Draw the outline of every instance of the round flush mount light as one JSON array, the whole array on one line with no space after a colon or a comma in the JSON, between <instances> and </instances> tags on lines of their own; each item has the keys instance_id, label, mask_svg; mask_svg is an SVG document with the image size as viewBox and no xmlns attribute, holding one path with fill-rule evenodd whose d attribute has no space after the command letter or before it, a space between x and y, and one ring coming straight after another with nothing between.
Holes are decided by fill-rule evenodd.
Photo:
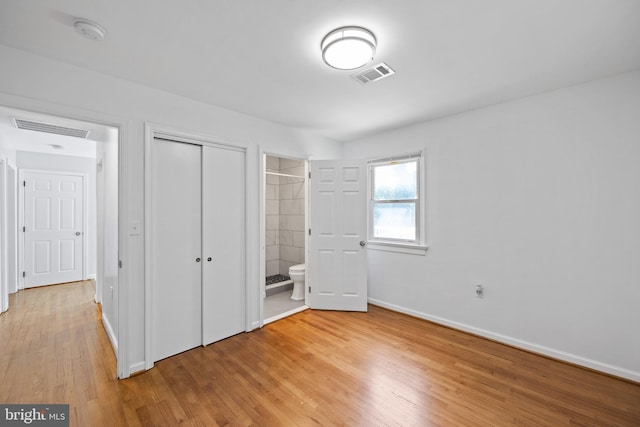
<instances>
[{"instance_id":1,"label":"round flush mount light","mask_svg":"<svg viewBox=\"0 0 640 427\"><path fill-rule=\"evenodd\" d=\"M367 64L372 60L376 50L377 41L373 33L365 28L351 26L349 27L342 27L332 31L324 37L321 43L322 57L325 63L334 68L342 70L351 70L359 68Z\"/></svg>"},{"instance_id":2,"label":"round flush mount light","mask_svg":"<svg viewBox=\"0 0 640 427\"><path fill-rule=\"evenodd\" d=\"M76 19L73 24L76 32L82 36L88 39L92 40L99 41L104 39L106 33L104 28L93 22L83 19Z\"/></svg>"}]
</instances>

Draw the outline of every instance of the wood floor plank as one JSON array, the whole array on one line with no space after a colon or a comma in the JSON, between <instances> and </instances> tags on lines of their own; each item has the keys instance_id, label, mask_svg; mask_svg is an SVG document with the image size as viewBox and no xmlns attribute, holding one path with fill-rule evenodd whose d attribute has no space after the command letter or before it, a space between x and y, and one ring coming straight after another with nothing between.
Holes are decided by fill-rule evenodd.
<instances>
[{"instance_id":1,"label":"wood floor plank","mask_svg":"<svg viewBox=\"0 0 640 427\"><path fill-rule=\"evenodd\" d=\"M116 380L116 360L100 320L100 309L93 301L94 288L90 281L26 290L11 296L11 310L0 317L0 403L70 403L71 425L80 426L367 426L551 426L574 425L599 426L640 426L640 385L621 380L522 351L504 345L373 306L365 314L307 310L248 334L241 334L203 348L198 348L158 362L154 369L125 380Z\"/></svg>"}]
</instances>

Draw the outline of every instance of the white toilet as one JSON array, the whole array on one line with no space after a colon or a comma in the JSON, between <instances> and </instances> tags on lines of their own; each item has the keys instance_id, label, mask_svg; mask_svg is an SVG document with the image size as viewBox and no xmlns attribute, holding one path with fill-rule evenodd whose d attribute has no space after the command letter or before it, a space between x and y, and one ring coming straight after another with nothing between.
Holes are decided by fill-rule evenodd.
<instances>
[{"instance_id":1,"label":"white toilet","mask_svg":"<svg viewBox=\"0 0 640 427\"><path fill-rule=\"evenodd\" d=\"M293 281L293 291L291 297L292 300L303 300L305 297L304 289L305 277L305 264L297 264L299 265L294 265L289 268L289 275Z\"/></svg>"}]
</instances>

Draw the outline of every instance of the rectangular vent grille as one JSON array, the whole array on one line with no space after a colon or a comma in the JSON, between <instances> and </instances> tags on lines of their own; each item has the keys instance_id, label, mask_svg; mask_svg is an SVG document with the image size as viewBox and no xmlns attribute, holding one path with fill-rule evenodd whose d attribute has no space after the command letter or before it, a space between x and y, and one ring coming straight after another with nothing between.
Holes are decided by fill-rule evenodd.
<instances>
[{"instance_id":1,"label":"rectangular vent grille","mask_svg":"<svg viewBox=\"0 0 640 427\"><path fill-rule=\"evenodd\" d=\"M395 71L385 63L380 63L359 73L351 77L363 84L371 83L377 81L395 74Z\"/></svg>"},{"instance_id":2,"label":"rectangular vent grille","mask_svg":"<svg viewBox=\"0 0 640 427\"><path fill-rule=\"evenodd\" d=\"M18 129L28 130L75 137L86 139L90 131L88 130L72 128L61 126L51 124L20 119L14 119L15 125Z\"/></svg>"}]
</instances>

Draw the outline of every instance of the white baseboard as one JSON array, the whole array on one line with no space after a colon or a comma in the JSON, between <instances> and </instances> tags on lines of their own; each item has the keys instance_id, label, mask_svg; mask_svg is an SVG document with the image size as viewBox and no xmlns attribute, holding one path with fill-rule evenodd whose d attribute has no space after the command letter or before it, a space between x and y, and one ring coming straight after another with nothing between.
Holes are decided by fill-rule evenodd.
<instances>
[{"instance_id":1,"label":"white baseboard","mask_svg":"<svg viewBox=\"0 0 640 427\"><path fill-rule=\"evenodd\" d=\"M144 361L140 362L130 365L130 374L132 375L138 373L138 372L146 370L146 365Z\"/></svg>"},{"instance_id":2,"label":"white baseboard","mask_svg":"<svg viewBox=\"0 0 640 427\"><path fill-rule=\"evenodd\" d=\"M116 356L117 358L118 350L118 343L112 327L107 317L106 317L103 312L102 317L102 322L111 343Z\"/></svg>"},{"instance_id":3,"label":"white baseboard","mask_svg":"<svg viewBox=\"0 0 640 427\"><path fill-rule=\"evenodd\" d=\"M86 280L90 280L92 281L95 288L97 288L97 275L95 274L89 274L86 279ZM100 303L103 302L98 299L98 297L97 292L94 296L94 300L96 303Z\"/></svg>"},{"instance_id":4,"label":"white baseboard","mask_svg":"<svg viewBox=\"0 0 640 427\"><path fill-rule=\"evenodd\" d=\"M640 382L640 373L575 355L507 336L482 329L436 316L431 315L375 299L369 298L368 303L419 318L486 338L517 348L522 349L574 364L636 382Z\"/></svg>"}]
</instances>

